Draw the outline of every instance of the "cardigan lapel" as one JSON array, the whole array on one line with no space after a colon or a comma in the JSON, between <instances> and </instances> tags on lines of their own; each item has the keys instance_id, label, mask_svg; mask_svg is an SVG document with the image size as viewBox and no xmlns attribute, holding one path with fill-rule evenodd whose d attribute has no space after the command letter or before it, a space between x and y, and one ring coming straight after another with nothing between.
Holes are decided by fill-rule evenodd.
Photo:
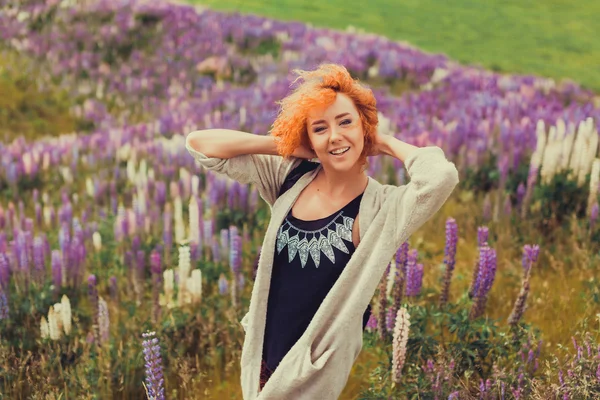
<instances>
[{"instance_id":1,"label":"cardigan lapel","mask_svg":"<svg viewBox=\"0 0 600 400\"><path fill-rule=\"evenodd\" d=\"M273 204L271 217L264 240L258 267L256 280L253 287L250 304L248 330L243 346L241 359L242 373L242 380L250 378L250 382L242 382L242 386L251 388L250 393L244 393L244 398L254 399L258 395L260 371L266 322L267 307L274 256L274 252L277 233L284 219L304 188L315 178L322 166L321 165L303 176Z\"/></svg>"}]
</instances>

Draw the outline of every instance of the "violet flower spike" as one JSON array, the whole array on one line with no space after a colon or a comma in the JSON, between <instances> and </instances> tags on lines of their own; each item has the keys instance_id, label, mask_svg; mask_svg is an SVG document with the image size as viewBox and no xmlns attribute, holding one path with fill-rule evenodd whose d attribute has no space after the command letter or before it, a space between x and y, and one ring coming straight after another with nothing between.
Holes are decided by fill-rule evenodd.
<instances>
[{"instance_id":1,"label":"violet flower spike","mask_svg":"<svg viewBox=\"0 0 600 400\"><path fill-rule=\"evenodd\" d=\"M155 332L142 333L144 339L142 343L145 362L146 377L145 381L147 390L148 398L151 400L164 400L165 398L164 380L162 360L160 352L159 340L155 337Z\"/></svg>"}]
</instances>

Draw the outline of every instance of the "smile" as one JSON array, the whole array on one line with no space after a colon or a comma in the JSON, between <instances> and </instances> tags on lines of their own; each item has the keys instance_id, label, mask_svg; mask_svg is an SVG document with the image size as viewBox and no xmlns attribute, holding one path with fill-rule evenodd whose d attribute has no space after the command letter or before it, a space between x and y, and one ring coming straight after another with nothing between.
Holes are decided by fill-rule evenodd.
<instances>
[{"instance_id":1,"label":"smile","mask_svg":"<svg viewBox=\"0 0 600 400\"><path fill-rule=\"evenodd\" d=\"M351 147L347 147L343 149L339 149L335 151L330 152L330 154L335 155L341 155L347 152L350 148Z\"/></svg>"}]
</instances>

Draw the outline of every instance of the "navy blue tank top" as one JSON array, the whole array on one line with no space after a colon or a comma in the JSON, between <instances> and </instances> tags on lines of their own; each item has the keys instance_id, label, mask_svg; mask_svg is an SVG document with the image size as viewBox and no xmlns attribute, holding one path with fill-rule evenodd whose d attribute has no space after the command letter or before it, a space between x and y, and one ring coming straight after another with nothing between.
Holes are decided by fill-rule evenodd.
<instances>
[{"instance_id":1,"label":"navy blue tank top","mask_svg":"<svg viewBox=\"0 0 600 400\"><path fill-rule=\"evenodd\" d=\"M290 210L279 229L275 251L268 301L263 353L263 358L270 370L274 371L283 358L305 331L320 305L342 272L355 250L352 240L352 231L354 220L358 214L362 193L341 209L327 217L316 220L306 221L295 218ZM301 176L317 167L318 163L304 161L291 172L282 186L280 195L292 186ZM363 331L371 314L370 304L363 315Z\"/></svg>"}]
</instances>

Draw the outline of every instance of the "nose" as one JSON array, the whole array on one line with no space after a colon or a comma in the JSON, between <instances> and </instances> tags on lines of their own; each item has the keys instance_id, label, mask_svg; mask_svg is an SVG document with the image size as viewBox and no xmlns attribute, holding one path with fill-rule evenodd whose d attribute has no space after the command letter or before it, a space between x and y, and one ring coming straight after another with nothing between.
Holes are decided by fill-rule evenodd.
<instances>
[{"instance_id":1,"label":"nose","mask_svg":"<svg viewBox=\"0 0 600 400\"><path fill-rule=\"evenodd\" d=\"M339 127L335 126L334 126L331 128L330 141L332 143L336 142L335 141L340 139L342 135L341 134Z\"/></svg>"}]
</instances>

